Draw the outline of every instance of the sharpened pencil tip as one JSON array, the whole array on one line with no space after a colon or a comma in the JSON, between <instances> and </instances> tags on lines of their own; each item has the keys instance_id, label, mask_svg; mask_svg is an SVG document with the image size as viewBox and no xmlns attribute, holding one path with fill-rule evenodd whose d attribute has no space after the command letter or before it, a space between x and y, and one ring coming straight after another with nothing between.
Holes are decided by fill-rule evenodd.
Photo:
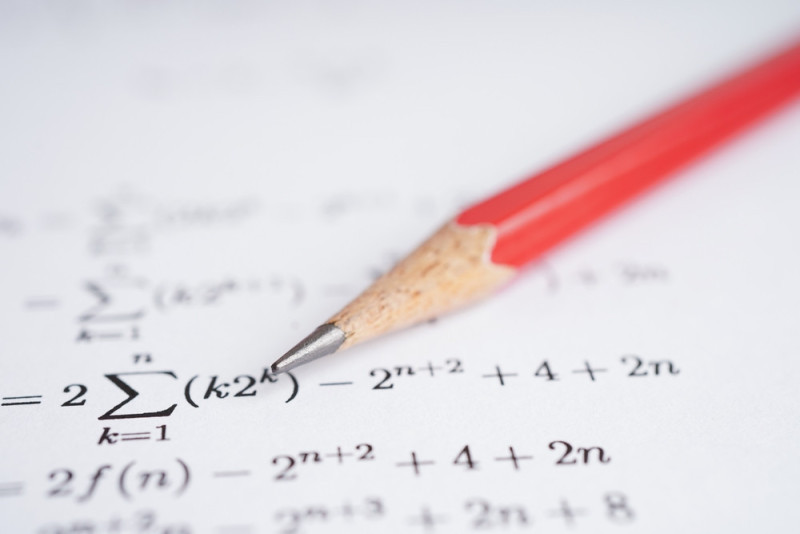
<instances>
[{"instance_id":1,"label":"sharpened pencil tip","mask_svg":"<svg viewBox=\"0 0 800 534\"><path fill-rule=\"evenodd\" d=\"M288 371L299 366L335 352L339 349L346 339L344 331L332 324L325 324L315 329L315 330L272 364L271 368L273 375Z\"/></svg>"}]
</instances>

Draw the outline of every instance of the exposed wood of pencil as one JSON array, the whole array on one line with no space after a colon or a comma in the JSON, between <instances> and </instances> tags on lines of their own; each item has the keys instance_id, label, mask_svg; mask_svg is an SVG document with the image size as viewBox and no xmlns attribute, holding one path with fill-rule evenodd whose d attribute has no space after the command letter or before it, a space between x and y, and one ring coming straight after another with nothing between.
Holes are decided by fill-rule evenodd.
<instances>
[{"instance_id":1,"label":"exposed wood of pencil","mask_svg":"<svg viewBox=\"0 0 800 534\"><path fill-rule=\"evenodd\" d=\"M452 222L443 227L327 322L345 331L346 339L340 348L346 348L370 338L432 318L487 295L512 278L516 269L491 263L490 256L496 237L494 228L489 225L462 226Z\"/></svg>"}]
</instances>

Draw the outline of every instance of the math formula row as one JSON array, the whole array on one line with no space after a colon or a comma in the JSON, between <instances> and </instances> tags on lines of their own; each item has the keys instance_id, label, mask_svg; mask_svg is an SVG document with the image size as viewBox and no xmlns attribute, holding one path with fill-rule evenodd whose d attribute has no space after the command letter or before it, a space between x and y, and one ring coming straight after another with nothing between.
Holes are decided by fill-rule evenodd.
<instances>
[{"instance_id":1,"label":"math formula row","mask_svg":"<svg viewBox=\"0 0 800 534\"><path fill-rule=\"evenodd\" d=\"M449 506L438 503L420 503L415 505L395 506L383 498L372 496L329 503L319 502L279 508L269 513L260 512L257 519L235 517L230 523L214 525L213 533L218 534L296 534L328 531L332 528L368 528L377 531L402 528L411 532L462 531L535 531L557 525L589 531L598 524L629 525L636 521L637 513L625 492L613 490L588 498L579 499L558 495L538 502L524 495L510 503L479 496L468 497L458 504ZM198 532L190 518L183 522L162 520L153 510L139 510L126 515L113 515L102 518L83 518L41 525L36 534L191 534Z\"/></svg>"},{"instance_id":2,"label":"math formula row","mask_svg":"<svg viewBox=\"0 0 800 534\"><path fill-rule=\"evenodd\" d=\"M523 474L534 472L543 464L560 469L574 469L583 466L604 466L613 462L612 455L606 447L558 439L540 443L500 444L478 447L467 444L454 445L450 454L437 456L421 447L403 454L395 452L388 453L367 442L273 453L258 465L231 465L215 470L192 468L190 462L180 457L155 463L151 460L131 460L119 463L102 463L87 469L60 467L48 471L44 479L36 482L33 487L44 485L44 496L49 499L59 499L83 503L104 492L115 494L127 501L150 495L181 497L195 484L216 484L221 491L246 488L249 481L267 479L276 483L291 483L304 478L314 481L320 476L353 476L356 469L361 477L375 466L384 473L387 466L404 479L424 478L457 470L475 473L498 471ZM0 481L0 499L6 500L25 495L28 484L22 481ZM165 439L166 425L161 425L153 438L144 438L141 433L129 433L127 439ZM115 439L126 440L124 433Z\"/></svg>"},{"instance_id":3,"label":"math formula row","mask_svg":"<svg viewBox=\"0 0 800 534\"><path fill-rule=\"evenodd\" d=\"M172 416L180 402L193 409L210 402L243 400L265 395L271 389L270 398L286 403L294 401L301 390L300 382L295 373L274 375L265 367L257 372L225 375L193 375L183 380L172 370L148 370L105 374L105 394L115 391L123 394L121 400L104 408L96 415L98 420L135 419ZM524 372L501 365L487 366L474 373L468 373L465 365L458 359L448 359L437 363L429 361L424 365L408 364L374 368L359 379L351 378L321 382L316 386L328 389L360 387L375 391L401 391L408 381L427 381L433 387L441 380L464 380L467 375L478 380L469 383L472 388L491 386L535 387L537 383L579 380L588 383L617 378L628 380L667 380L677 378L682 371L671 359L649 359L636 355L623 355L616 362L599 364L584 360L571 366L552 363L546 359ZM6 386L0 389L0 409L31 409L45 403L45 395L39 392L15 391ZM90 387L81 381L64 385L61 397L55 397L55 403L60 407L85 408L91 395ZM147 395L173 391L180 401L167 403L159 410L137 408ZM149 363L153 360L149 354L136 354L133 361Z\"/></svg>"}]
</instances>

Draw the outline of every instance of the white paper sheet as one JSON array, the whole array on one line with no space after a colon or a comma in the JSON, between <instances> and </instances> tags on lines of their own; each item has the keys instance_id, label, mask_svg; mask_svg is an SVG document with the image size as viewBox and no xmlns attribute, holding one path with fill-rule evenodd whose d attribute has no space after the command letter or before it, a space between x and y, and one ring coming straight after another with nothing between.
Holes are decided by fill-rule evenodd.
<instances>
[{"instance_id":1,"label":"white paper sheet","mask_svg":"<svg viewBox=\"0 0 800 534\"><path fill-rule=\"evenodd\" d=\"M7 4L0 8L0 511L2 533L67 533L582 532L795 532L799 521L800 254L797 247L800 108L795 104L643 199L548 255L507 289L482 305L350 350L277 378L264 373L268 365L466 203L512 182L781 43L800 22L797 2L629 5L623 2L562 7L558 4L289 5L248 3Z\"/></svg>"}]
</instances>

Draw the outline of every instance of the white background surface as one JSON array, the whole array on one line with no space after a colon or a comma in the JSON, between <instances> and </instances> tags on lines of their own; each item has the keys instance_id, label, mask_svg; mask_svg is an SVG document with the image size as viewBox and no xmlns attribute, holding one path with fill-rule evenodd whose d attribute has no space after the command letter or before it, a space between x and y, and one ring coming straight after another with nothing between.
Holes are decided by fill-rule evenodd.
<instances>
[{"instance_id":1,"label":"white background surface","mask_svg":"<svg viewBox=\"0 0 800 534\"><path fill-rule=\"evenodd\" d=\"M23 495L0 497L0 529L4 532L67 532L82 521L108 530L108 520L154 510L161 526L178 523L193 532L284 532L280 511L381 497L387 510L381 518L301 523L299 532L424 530L410 521L426 506L442 519L434 532L466 532L473 526L464 502L475 497L526 508L531 524L493 530L551 532L793 532L797 528L800 350L800 258L797 243L800 109L796 103L671 182L551 254L507 290L480 306L298 370L299 397L285 405L283 385L246 399L225 399L193 409L181 400L170 418L102 422L96 418L125 396L102 375L136 370L130 355L148 351L155 359L149 370L173 370L182 382L139 398L155 407L177 402L188 377L256 373L368 283L371 268L384 268L462 206L567 154L788 40L800 26L797 2L541 3L266 4L254 3L3 3L0 12L0 396L43 394L42 406L0 408L0 482L23 482ZM94 303L83 286L116 266L145 279L148 287L279 276L298 280L306 295L293 305L284 292L231 296L218 305L158 311L149 306L137 341L76 344L80 314ZM147 494L126 502L112 482L126 463L163 465L183 457L194 474L187 492L178 498ZM272 457L304 450L330 451L363 442L374 444L377 460L369 464L311 466L291 482L276 482ZM122 202L125 227L141 229L141 245L120 252L92 253L103 205ZM371 369L449 360L462 360L464 375L398 379L392 391L374 391ZM608 465L553 466L552 440L606 447L613 459ZM96 446L104 425L130 432L167 423L172 441ZM618 359L626 353L677 363L678 375L631 379ZM602 498L609 491L623 491L636 515L631 524L609 522ZM626 285L619 269L630 264L657 266L668 275L657 281ZM50 472L67 467L77 474L72 496L50 497ZM563 499L587 511L571 529L550 513ZM89 389L85 408L61 408L69 383L86 383ZM511 445L535 458L516 472L495 459ZM481 470L467 473L451 463L465 443L480 457ZM408 460L410 451L437 462L418 477L394 464ZM87 502L76 502L98 465L113 466ZM39 294L59 297L55 310L31 312L23 303ZM574 373L585 361L610 369L595 382ZM548 384L532 375L545 358L562 380ZM496 365L518 374L503 387L486 378ZM251 469L247 478L223 482L210 474L228 469ZM338 379L355 383L339 389L317 385ZM598 278L593 286L581 281L587 271ZM218 214L209 220L196 215L201 208ZM233 206L244 216L218 216Z\"/></svg>"}]
</instances>

